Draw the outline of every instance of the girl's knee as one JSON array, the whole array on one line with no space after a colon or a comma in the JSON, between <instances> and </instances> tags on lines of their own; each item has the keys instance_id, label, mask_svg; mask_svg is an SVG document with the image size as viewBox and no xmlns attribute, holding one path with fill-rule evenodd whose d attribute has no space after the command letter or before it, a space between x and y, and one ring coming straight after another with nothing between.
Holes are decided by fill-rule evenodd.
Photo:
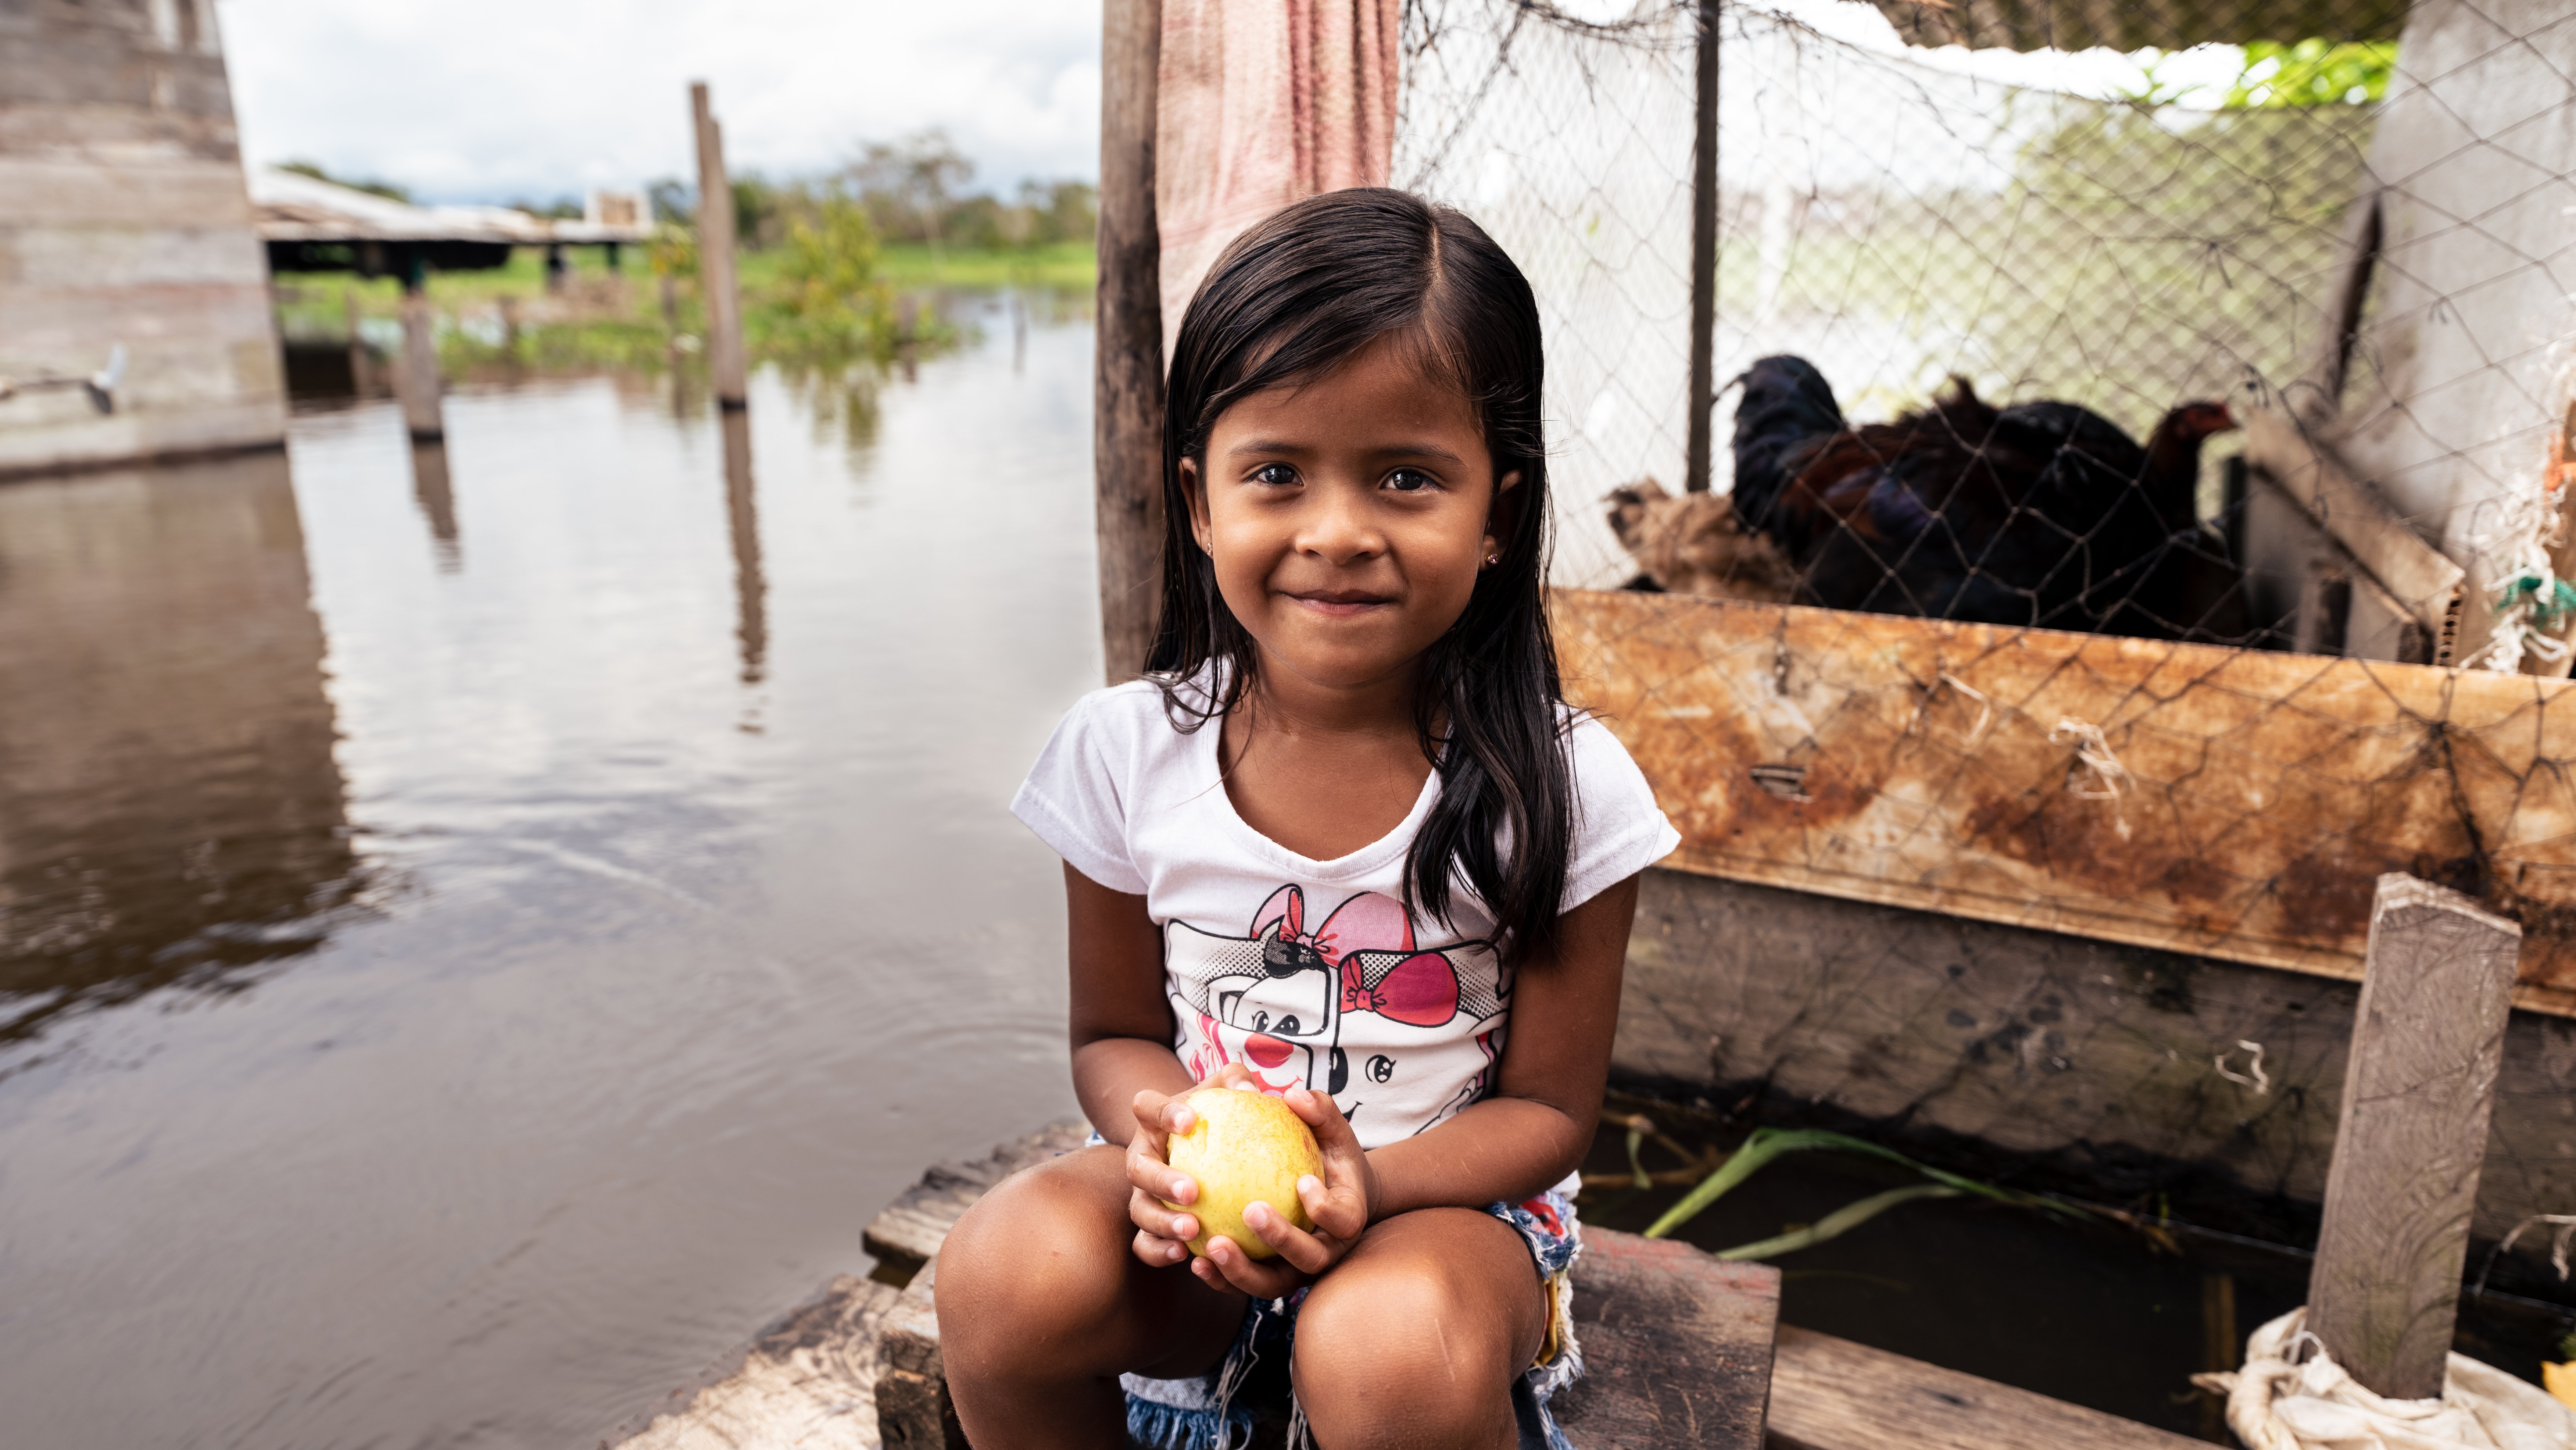
<instances>
[{"instance_id":1,"label":"girl's knee","mask_svg":"<svg viewBox=\"0 0 2576 1450\"><path fill-rule=\"evenodd\" d=\"M1450 1443L1473 1426L1510 1419L1509 1385L1519 1366L1513 1362L1510 1328L1476 1307L1474 1296L1432 1265L1425 1272L1375 1275L1333 1294L1334 1276L1317 1285L1300 1311L1291 1364L1300 1399L1323 1444L1347 1445Z\"/></svg>"},{"instance_id":2,"label":"girl's knee","mask_svg":"<svg viewBox=\"0 0 2576 1450\"><path fill-rule=\"evenodd\" d=\"M1062 1158L1015 1175L986 1194L953 1227L939 1252L935 1295L945 1352L971 1363L981 1358L981 1347L1025 1344L1030 1337L1094 1322L1114 1311L1125 1289L1123 1205L1104 1206L1102 1186L1085 1166Z\"/></svg>"}]
</instances>

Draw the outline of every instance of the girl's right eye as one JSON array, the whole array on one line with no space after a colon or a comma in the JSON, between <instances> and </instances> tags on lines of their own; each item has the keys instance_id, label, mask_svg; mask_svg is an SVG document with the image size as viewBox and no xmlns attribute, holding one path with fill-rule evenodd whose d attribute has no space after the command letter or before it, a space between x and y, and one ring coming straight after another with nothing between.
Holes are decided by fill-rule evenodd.
<instances>
[{"instance_id":1,"label":"girl's right eye","mask_svg":"<svg viewBox=\"0 0 2576 1450\"><path fill-rule=\"evenodd\" d=\"M1260 466L1251 476L1253 481L1269 486L1280 487L1292 486L1298 482L1297 474L1292 467L1283 463L1273 463Z\"/></svg>"}]
</instances>

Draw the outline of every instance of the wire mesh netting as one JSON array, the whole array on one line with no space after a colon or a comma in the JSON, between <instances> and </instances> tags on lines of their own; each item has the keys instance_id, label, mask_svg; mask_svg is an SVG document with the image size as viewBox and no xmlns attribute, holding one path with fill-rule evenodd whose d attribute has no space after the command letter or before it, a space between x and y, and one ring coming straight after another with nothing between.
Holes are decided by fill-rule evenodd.
<instances>
[{"instance_id":1,"label":"wire mesh netting","mask_svg":"<svg viewBox=\"0 0 2576 1450\"><path fill-rule=\"evenodd\" d=\"M2333 1135L2331 1091L2353 988L2380 872L2435 879L2524 924L2519 1023L2477 1225L2490 1244L2527 1216L2575 1209L2576 1002L2576 728L2549 689L2376 663L2457 663L2564 676L2576 596L2562 515L2576 271L2576 17L2535 0L2469 5L1786 0L1738 4L1408 0L1395 179L1474 215L1528 273L1546 326L1559 584L1820 605L1842 615L1708 610L1627 593L1565 595L1556 616L1575 689L1627 742L1685 837L1672 865L1737 885L1673 898L1632 969L1622 1069L2047 1155L2108 1195L2162 1194L2187 1161L2245 1191L2313 1204ZM1694 185L1704 45L1715 42L1715 186ZM1693 289L1710 300L1704 394L1694 385ZM1937 913L1903 925L1850 911L1852 901ZM1693 411L1706 399L1710 446L1693 478ZM1713 909L1727 900L1792 922L1773 930ZM2554 1270L2526 1265L2532 1291L2565 1297ZM2264 1045L2282 1097L2243 1066ZM1998 626L1949 632L1875 614ZM1696 223L1715 238L1705 272L1693 261ZM2212 957L2299 974L2212 971ZM2290 1087L2293 1040L2315 1050Z\"/></svg>"},{"instance_id":2,"label":"wire mesh netting","mask_svg":"<svg viewBox=\"0 0 2576 1450\"><path fill-rule=\"evenodd\" d=\"M1522 0L1412 0L1396 178L1461 206L1490 228L1530 274L1549 325L1562 584L1650 586L1893 613L2436 662L2556 665L2564 619L2553 468L2572 268L2563 266L2570 142L2569 21L2538 5L2453 15L2401 46L2402 8L2377 0L2265 7L2007 7L1837 3L1641 5L1588 12ZM1703 23L1717 55L1712 464L1705 499L1688 493L1694 132ZM2042 42L2165 46L2162 60ZM2255 414L2295 423L2295 442L2274 448Z\"/></svg>"}]
</instances>

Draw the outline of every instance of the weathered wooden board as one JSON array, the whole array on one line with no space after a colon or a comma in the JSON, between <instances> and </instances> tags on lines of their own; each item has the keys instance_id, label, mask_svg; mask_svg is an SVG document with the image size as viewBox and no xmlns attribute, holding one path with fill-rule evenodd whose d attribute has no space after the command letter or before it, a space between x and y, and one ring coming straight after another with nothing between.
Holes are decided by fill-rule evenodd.
<instances>
[{"instance_id":1,"label":"weathered wooden board","mask_svg":"<svg viewBox=\"0 0 2576 1450\"><path fill-rule=\"evenodd\" d=\"M877 1450L876 1357L879 1326L900 1300L900 1291L888 1285L841 1275L816 1297L761 1333L729 1372L695 1393L675 1392L674 1407L619 1444L621 1450Z\"/></svg>"},{"instance_id":2,"label":"weathered wooden board","mask_svg":"<svg viewBox=\"0 0 2576 1450\"><path fill-rule=\"evenodd\" d=\"M1586 1368L1584 1377L1558 1397L1553 1407L1570 1440L1590 1450L1683 1450L1687 1447L1757 1447L1762 1443L1778 1314L1780 1271L1768 1265L1724 1262L1683 1243L1589 1229L1574 1272L1574 1321Z\"/></svg>"},{"instance_id":3,"label":"weathered wooden board","mask_svg":"<svg viewBox=\"0 0 2576 1450\"><path fill-rule=\"evenodd\" d=\"M1614 1083L1670 1102L1700 1102L1736 1120L1854 1130L1965 1172L2175 1217L2292 1246L2314 1242L2360 989L2352 982L1658 868L1643 876L1614 1051ZM2515 1011L2508 1025L2474 1221L2476 1238L2493 1243L2524 1217L2576 1206L2576 1019ZM2526 1257L2497 1267L2495 1286L2557 1300L2569 1293L2525 1234Z\"/></svg>"},{"instance_id":4,"label":"weathered wooden board","mask_svg":"<svg viewBox=\"0 0 2576 1450\"><path fill-rule=\"evenodd\" d=\"M789 1312L702 1381L673 1390L666 1408L640 1427L602 1442L635 1450L879 1450L882 1424L891 1421L897 1432L885 1445L943 1444L944 1387L936 1382L936 1324L931 1312L932 1275L917 1272L934 1256L947 1230L986 1189L1019 1168L1080 1145L1088 1126L1068 1119L998 1147L980 1160L936 1165L867 1226L865 1243L903 1285L839 1275L805 1304ZM919 1374L925 1332L933 1380Z\"/></svg>"},{"instance_id":5,"label":"weathered wooden board","mask_svg":"<svg viewBox=\"0 0 2576 1450\"><path fill-rule=\"evenodd\" d=\"M2315 1266L2310 1280L2308 1325L2343 1368L2372 1392L2400 1400L2441 1397L2505 1037L2519 932L2456 894L2394 873L2380 881L2370 935L2370 958L2352 1038Z\"/></svg>"},{"instance_id":6,"label":"weathered wooden board","mask_svg":"<svg viewBox=\"0 0 2576 1450\"><path fill-rule=\"evenodd\" d=\"M2189 1450L2201 1443L2121 1418L1807 1330L1784 1326L1779 1332L1773 1367L1769 1445L1778 1450L1878 1450L1901 1446L1914 1450Z\"/></svg>"},{"instance_id":7,"label":"weathered wooden board","mask_svg":"<svg viewBox=\"0 0 2576 1450\"><path fill-rule=\"evenodd\" d=\"M1559 591L1552 609L1571 699L1599 711L1636 757L1684 840L1667 865L1722 877L2345 978L2360 976L2373 881L2385 871L2407 872L2465 892L2525 929L2519 1006L2576 1012L2576 701L2562 680L1625 592Z\"/></svg>"}]
</instances>

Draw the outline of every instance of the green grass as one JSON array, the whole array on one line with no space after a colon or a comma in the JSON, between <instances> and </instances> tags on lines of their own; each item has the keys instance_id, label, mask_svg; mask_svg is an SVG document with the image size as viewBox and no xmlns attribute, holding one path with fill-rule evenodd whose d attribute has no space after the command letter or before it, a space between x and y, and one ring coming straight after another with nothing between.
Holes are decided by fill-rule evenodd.
<instances>
[{"instance_id":1,"label":"green grass","mask_svg":"<svg viewBox=\"0 0 2576 1450\"><path fill-rule=\"evenodd\" d=\"M603 248L567 248L571 282L560 297L547 295L543 249L521 247L501 269L432 274L426 287L433 309L463 325L442 332L441 352L448 369L461 372L504 359L543 370L598 367L657 368L668 364L671 336L662 311L661 286L640 246L622 248L621 269L610 271ZM1092 247L1077 243L1026 249L959 249L902 243L883 246L876 276L899 295L948 289L1037 288L1071 300L1088 297L1095 274ZM393 278L362 279L348 274L291 274L278 278L277 309L281 330L290 341L339 342L347 336L347 299L353 296L363 319L389 319L399 314L400 286ZM812 359L810 340L790 334L761 302L779 286L784 248L740 255L737 270L755 359ZM505 353L490 337L504 298L516 299L523 326L515 354ZM703 334L703 318L693 278L676 287L681 333ZM953 339L925 332L917 342L933 349Z\"/></svg>"},{"instance_id":2,"label":"green grass","mask_svg":"<svg viewBox=\"0 0 2576 1450\"><path fill-rule=\"evenodd\" d=\"M1072 242L1025 249L936 249L921 243L886 243L881 250L880 275L899 290L933 287L987 287L1022 286L1089 291L1095 284L1096 264L1093 246Z\"/></svg>"}]
</instances>

